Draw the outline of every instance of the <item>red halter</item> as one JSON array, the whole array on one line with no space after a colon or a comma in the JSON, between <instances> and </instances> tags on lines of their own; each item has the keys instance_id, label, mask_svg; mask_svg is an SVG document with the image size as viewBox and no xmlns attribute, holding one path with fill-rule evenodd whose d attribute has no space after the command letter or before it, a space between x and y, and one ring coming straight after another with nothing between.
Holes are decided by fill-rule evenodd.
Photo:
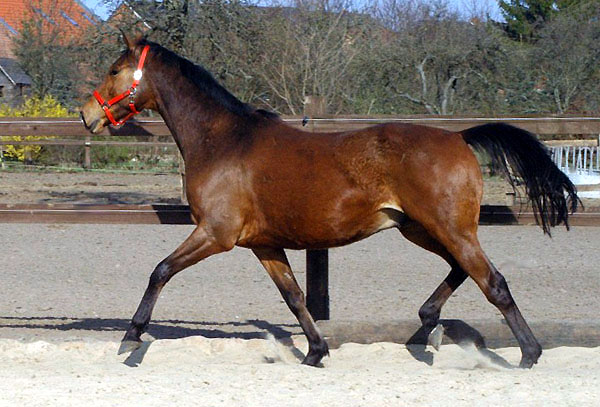
<instances>
[{"instance_id":1,"label":"red halter","mask_svg":"<svg viewBox=\"0 0 600 407\"><path fill-rule=\"evenodd\" d=\"M121 125L135 115L140 113L135 107L135 100L136 89L142 77L142 71L147 54L150 47L147 44L143 49L138 64L137 69L134 73L134 80L130 88L106 102L96 89L93 93L94 96L104 111L106 116L114 126L119 126ZM129 107L131 111L126 117L117 122L109 109L114 105L127 97L129 95Z\"/></svg>"}]
</instances>

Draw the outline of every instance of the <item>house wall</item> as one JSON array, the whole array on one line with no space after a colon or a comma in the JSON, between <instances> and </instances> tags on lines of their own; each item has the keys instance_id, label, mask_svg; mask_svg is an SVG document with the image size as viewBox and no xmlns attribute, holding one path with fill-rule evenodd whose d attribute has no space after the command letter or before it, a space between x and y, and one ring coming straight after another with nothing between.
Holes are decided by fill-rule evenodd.
<instances>
[{"instance_id":1,"label":"house wall","mask_svg":"<svg viewBox=\"0 0 600 407\"><path fill-rule=\"evenodd\" d=\"M15 86L11 84L5 85L0 84L0 104L7 104L12 107L15 107L21 105L27 97L31 96L31 86L18 84Z\"/></svg>"}]
</instances>

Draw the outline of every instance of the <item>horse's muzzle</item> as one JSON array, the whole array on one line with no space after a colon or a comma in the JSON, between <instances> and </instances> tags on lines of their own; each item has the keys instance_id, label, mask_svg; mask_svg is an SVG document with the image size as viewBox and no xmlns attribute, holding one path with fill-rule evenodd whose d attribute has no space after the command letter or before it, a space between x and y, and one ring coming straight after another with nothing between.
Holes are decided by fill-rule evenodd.
<instances>
[{"instance_id":1,"label":"horse's muzzle","mask_svg":"<svg viewBox=\"0 0 600 407\"><path fill-rule=\"evenodd\" d=\"M101 129L102 128L100 119L96 119L94 120L90 123L86 120L85 115L83 111L80 111L80 117L84 127L92 133L98 133Z\"/></svg>"}]
</instances>

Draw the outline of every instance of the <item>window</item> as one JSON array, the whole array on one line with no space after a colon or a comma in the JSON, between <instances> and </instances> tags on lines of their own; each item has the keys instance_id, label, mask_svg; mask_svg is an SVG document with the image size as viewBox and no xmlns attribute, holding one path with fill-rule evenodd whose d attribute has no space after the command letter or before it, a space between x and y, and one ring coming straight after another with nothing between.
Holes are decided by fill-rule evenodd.
<instances>
[{"instance_id":1,"label":"window","mask_svg":"<svg viewBox=\"0 0 600 407\"><path fill-rule=\"evenodd\" d=\"M79 25L79 24L63 11L61 11L61 15L70 23L74 26L78 27Z\"/></svg>"},{"instance_id":2,"label":"window","mask_svg":"<svg viewBox=\"0 0 600 407\"><path fill-rule=\"evenodd\" d=\"M0 98L3 98L4 96L4 90L3 88L5 87L1 86L0 87Z\"/></svg>"}]
</instances>

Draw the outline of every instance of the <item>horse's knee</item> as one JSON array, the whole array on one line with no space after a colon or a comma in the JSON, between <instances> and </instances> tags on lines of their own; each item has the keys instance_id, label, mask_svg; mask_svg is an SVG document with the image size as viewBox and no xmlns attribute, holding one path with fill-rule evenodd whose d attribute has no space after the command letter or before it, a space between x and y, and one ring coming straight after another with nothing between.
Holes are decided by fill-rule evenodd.
<instances>
[{"instance_id":1,"label":"horse's knee","mask_svg":"<svg viewBox=\"0 0 600 407\"><path fill-rule=\"evenodd\" d=\"M150 285L155 286L161 286L167 283L170 278L171 274L171 267L166 260L161 261L155 268L150 277Z\"/></svg>"}]
</instances>

